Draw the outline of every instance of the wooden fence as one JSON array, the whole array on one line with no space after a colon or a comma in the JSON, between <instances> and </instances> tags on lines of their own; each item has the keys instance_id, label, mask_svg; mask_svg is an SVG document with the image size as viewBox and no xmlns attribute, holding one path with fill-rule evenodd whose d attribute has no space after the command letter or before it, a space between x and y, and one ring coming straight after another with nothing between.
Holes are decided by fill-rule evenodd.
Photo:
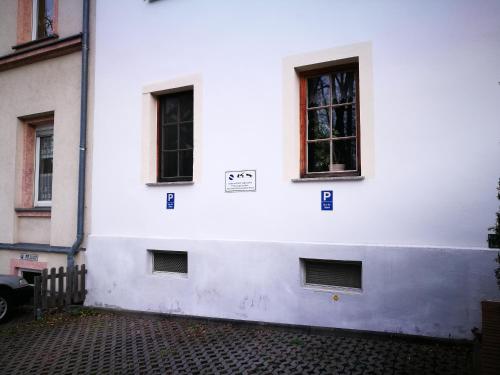
<instances>
[{"instance_id":1,"label":"wooden fence","mask_svg":"<svg viewBox=\"0 0 500 375\"><path fill-rule=\"evenodd\" d=\"M43 270L41 276L35 277L34 298L34 309L35 319L40 318L44 312L54 309L59 309L74 304L83 304L86 294L86 275L87 271L84 263L80 269L78 265L71 269L64 270L64 267L60 267L56 273L56 268L50 268L50 274L47 268Z\"/></svg>"}]
</instances>

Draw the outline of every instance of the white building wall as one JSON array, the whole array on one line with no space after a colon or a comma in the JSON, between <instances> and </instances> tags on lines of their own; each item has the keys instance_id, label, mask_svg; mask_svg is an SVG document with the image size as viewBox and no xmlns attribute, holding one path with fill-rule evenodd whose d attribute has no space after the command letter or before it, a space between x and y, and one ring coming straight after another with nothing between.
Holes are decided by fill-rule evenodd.
<instances>
[{"instance_id":1,"label":"white building wall","mask_svg":"<svg viewBox=\"0 0 500 375\"><path fill-rule=\"evenodd\" d=\"M87 261L91 284L86 303L93 306L212 317L281 323L404 333L420 335L461 338L471 337L471 327L480 326L480 301L488 296L494 296L496 287L493 275L493 253L487 249L473 251L466 249L365 246L303 243L228 241L204 240L200 241L135 237L91 237ZM359 260L363 262L363 292L343 291L339 289L325 290L301 286L300 257L324 259ZM189 269L187 278L173 274L152 273L151 255L147 253L147 248L188 250Z\"/></svg>"},{"instance_id":2,"label":"white building wall","mask_svg":"<svg viewBox=\"0 0 500 375\"><path fill-rule=\"evenodd\" d=\"M129 0L120 3L102 2L97 3L97 32L92 227L88 250L90 305L111 305L123 308L266 321L401 332L441 336L468 337L471 326L479 325L479 300L497 295L493 273L495 252L484 249L487 229L494 221L496 183L499 176L500 101L500 4L495 1L462 1L420 2L260 1L248 2L163 0L150 3ZM289 62L358 44L369 46L372 84L370 93L361 93L361 108L371 108L360 121L371 122L371 131L360 135L370 158L363 158L364 181L292 183L291 178L299 170L288 135L298 109L293 103L293 84L289 85ZM143 184L143 87L188 76L200 77L201 107L198 168L193 185L152 187ZM299 257L363 260L363 292L356 294L342 294L338 303L332 303L331 293L313 292L300 286ZM189 251L189 278L181 280L150 275L148 248ZM224 193L225 170L257 169L257 193ZM320 190L334 190L334 213L320 211ZM165 210L165 193L176 192L176 210Z\"/></svg>"}]
</instances>

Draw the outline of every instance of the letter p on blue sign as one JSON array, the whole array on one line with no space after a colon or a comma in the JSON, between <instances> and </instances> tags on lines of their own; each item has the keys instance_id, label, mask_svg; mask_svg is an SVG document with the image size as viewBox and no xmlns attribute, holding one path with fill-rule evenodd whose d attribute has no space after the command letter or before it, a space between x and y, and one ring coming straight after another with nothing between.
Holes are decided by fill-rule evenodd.
<instances>
[{"instance_id":1,"label":"letter p on blue sign","mask_svg":"<svg viewBox=\"0 0 500 375\"><path fill-rule=\"evenodd\" d=\"M166 198L166 209L174 209L175 203L175 193L167 193Z\"/></svg>"},{"instance_id":2,"label":"letter p on blue sign","mask_svg":"<svg viewBox=\"0 0 500 375\"><path fill-rule=\"evenodd\" d=\"M327 191L321 191L321 210L333 211L333 191L331 190Z\"/></svg>"}]
</instances>

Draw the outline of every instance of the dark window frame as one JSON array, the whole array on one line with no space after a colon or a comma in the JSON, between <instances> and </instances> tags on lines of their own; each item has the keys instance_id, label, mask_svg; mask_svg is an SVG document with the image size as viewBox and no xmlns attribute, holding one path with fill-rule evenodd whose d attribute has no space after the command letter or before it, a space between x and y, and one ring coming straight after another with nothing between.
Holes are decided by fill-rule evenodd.
<instances>
[{"instance_id":1,"label":"dark window frame","mask_svg":"<svg viewBox=\"0 0 500 375\"><path fill-rule=\"evenodd\" d=\"M356 60L356 62L332 66L325 68L304 71L299 73L300 101L299 109L300 113L300 177L305 179L309 178L336 177L361 176L361 148L360 141L361 137L360 126L360 103L359 64ZM308 172L307 167L308 138L307 134L308 128L308 121L307 117L308 109L308 103L307 80L316 76L326 74L330 74L347 70L354 71L356 82L356 101L355 99L356 112L356 170L338 171Z\"/></svg>"},{"instance_id":2,"label":"dark window frame","mask_svg":"<svg viewBox=\"0 0 500 375\"><path fill-rule=\"evenodd\" d=\"M157 161L156 165L157 177L156 179L158 183L165 182L189 182L193 181L194 169L194 129L195 125L194 120L194 88L190 87L185 89L166 92L156 96L157 110ZM162 102L166 97L186 94L187 93L191 93L192 97L192 128L192 147L183 149L179 148L180 136L180 121L177 122L178 131L177 138L177 147L175 151L178 153L178 162L177 171L179 174L179 151L186 151L190 150L192 154L191 157L193 165L192 168L191 176L180 176L180 175L169 177L162 176L162 153L165 151L162 146L163 139L162 108Z\"/></svg>"}]
</instances>

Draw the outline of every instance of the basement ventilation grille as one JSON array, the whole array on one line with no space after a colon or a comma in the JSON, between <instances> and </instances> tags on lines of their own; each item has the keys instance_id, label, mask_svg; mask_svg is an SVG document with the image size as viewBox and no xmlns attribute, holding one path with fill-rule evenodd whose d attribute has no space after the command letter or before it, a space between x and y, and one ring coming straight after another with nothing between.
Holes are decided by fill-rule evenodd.
<instances>
[{"instance_id":1,"label":"basement ventilation grille","mask_svg":"<svg viewBox=\"0 0 500 375\"><path fill-rule=\"evenodd\" d=\"M152 251L153 259L153 272L166 272L187 274L188 270L187 256L187 252L167 251Z\"/></svg>"},{"instance_id":2,"label":"basement ventilation grille","mask_svg":"<svg viewBox=\"0 0 500 375\"><path fill-rule=\"evenodd\" d=\"M340 261L328 260L306 259L302 259L304 274L304 280L306 285L311 285L331 287L340 287L361 289L362 262L358 261Z\"/></svg>"}]
</instances>

